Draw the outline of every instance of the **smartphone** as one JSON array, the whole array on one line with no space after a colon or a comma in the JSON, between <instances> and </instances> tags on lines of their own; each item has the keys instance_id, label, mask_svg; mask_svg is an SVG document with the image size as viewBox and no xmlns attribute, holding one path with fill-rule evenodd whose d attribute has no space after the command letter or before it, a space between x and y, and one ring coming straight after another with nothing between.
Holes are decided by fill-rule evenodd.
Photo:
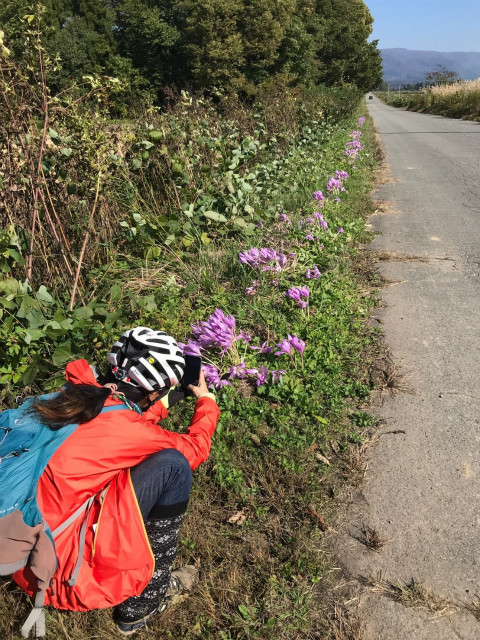
<instances>
[{"instance_id":1,"label":"smartphone","mask_svg":"<svg viewBox=\"0 0 480 640\"><path fill-rule=\"evenodd\" d=\"M181 386L184 390L191 384L198 385L201 369L202 363L202 359L200 356L186 355L184 356L185 362L185 366L184 373L183 377L181 381Z\"/></svg>"}]
</instances>

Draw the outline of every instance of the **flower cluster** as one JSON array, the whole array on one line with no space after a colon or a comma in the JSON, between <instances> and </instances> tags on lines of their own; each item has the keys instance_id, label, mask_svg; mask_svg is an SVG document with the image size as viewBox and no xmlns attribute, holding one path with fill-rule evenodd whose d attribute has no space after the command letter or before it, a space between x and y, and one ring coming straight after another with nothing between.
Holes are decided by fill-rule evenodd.
<instances>
[{"instance_id":1,"label":"flower cluster","mask_svg":"<svg viewBox=\"0 0 480 640\"><path fill-rule=\"evenodd\" d=\"M249 265L255 268L262 266L262 271L273 271L278 272L286 265L288 257L285 254L276 252L274 249L264 248L251 248L249 251L245 250L239 253L239 261L243 264Z\"/></svg>"},{"instance_id":2,"label":"flower cluster","mask_svg":"<svg viewBox=\"0 0 480 640\"><path fill-rule=\"evenodd\" d=\"M358 157L358 153L363 150L364 146L359 140L356 139L349 142L345 145L345 155L352 160L354 160Z\"/></svg>"},{"instance_id":3,"label":"flower cluster","mask_svg":"<svg viewBox=\"0 0 480 640\"><path fill-rule=\"evenodd\" d=\"M358 130L354 130L350 133L350 137L353 139L358 139L362 136L362 132Z\"/></svg>"},{"instance_id":4,"label":"flower cluster","mask_svg":"<svg viewBox=\"0 0 480 640\"><path fill-rule=\"evenodd\" d=\"M314 200L321 202L325 201L326 199L322 191L318 190L314 192L313 196Z\"/></svg>"},{"instance_id":5,"label":"flower cluster","mask_svg":"<svg viewBox=\"0 0 480 640\"><path fill-rule=\"evenodd\" d=\"M314 263L313 267L307 269L306 278L309 279L317 279L322 275L320 271L317 266Z\"/></svg>"},{"instance_id":6,"label":"flower cluster","mask_svg":"<svg viewBox=\"0 0 480 640\"><path fill-rule=\"evenodd\" d=\"M362 128L365 123L366 119L364 116L362 116L358 118L357 123L358 126Z\"/></svg>"},{"instance_id":7,"label":"flower cluster","mask_svg":"<svg viewBox=\"0 0 480 640\"><path fill-rule=\"evenodd\" d=\"M242 379L250 377L255 378L255 383L257 387L261 386L266 383L269 373L272 377L272 382L274 384L280 380L281 376L287 372L283 370L269 370L267 366L256 368L247 368L245 362L231 367L227 375L230 380L235 378ZM231 384L229 381L227 384Z\"/></svg>"},{"instance_id":8,"label":"flower cluster","mask_svg":"<svg viewBox=\"0 0 480 640\"><path fill-rule=\"evenodd\" d=\"M287 214L283 213L281 215L280 213L279 219L281 222L285 222L289 227L291 225L291 221Z\"/></svg>"},{"instance_id":9,"label":"flower cluster","mask_svg":"<svg viewBox=\"0 0 480 640\"><path fill-rule=\"evenodd\" d=\"M236 321L234 317L226 314L220 309L216 309L216 311L211 315L207 321L199 321L191 326L195 339L197 345L202 349L206 349L214 347L220 348L224 354L227 349L231 348L234 342L243 336L236 336Z\"/></svg>"},{"instance_id":10,"label":"flower cluster","mask_svg":"<svg viewBox=\"0 0 480 640\"><path fill-rule=\"evenodd\" d=\"M282 339L277 345L279 348L279 350L275 352L275 355L292 355L292 350L299 352L302 356L306 345L303 340L299 339L297 335L292 336L288 334L287 338Z\"/></svg>"},{"instance_id":11,"label":"flower cluster","mask_svg":"<svg viewBox=\"0 0 480 640\"><path fill-rule=\"evenodd\" d=\"M307 308L310 292L309 287L291 287L285 294L286 297L294 301L296 305L303 309Z\"/></svg>"}]
</instances>

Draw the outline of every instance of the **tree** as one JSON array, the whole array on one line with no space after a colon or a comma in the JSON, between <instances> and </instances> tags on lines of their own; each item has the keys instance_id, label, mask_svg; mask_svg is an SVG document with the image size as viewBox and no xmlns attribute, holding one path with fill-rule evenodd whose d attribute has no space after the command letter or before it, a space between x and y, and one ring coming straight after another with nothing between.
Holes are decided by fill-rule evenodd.
<instances>
[{"instance_id":1,"label":"tree","mask_svg":"<svg viewBox=\"0 0 480 640\"><path fill-rule=\"evenodd\" d=\"M318 58L322 45L323 32L320 17L315 10L315 0L297 0L297 6L295 12L287 29L280 47L276 69L281 72L286 72L294 75L298 83L307 86L311 86L317 83L319 75L319 62Z\"/></svg>"},{"instance_id":2,"label":"tree","mask_svg":"<svg viewBox=\"0 0 480 640\"><path fill-rule=\"evenodd\" d=\"M239 25L243 8L243 0L180 0L176 6L177 10L176 25L180 35L178 46L180 57L183 62L176 75L176 81L182 80L186 84L198 88L210 88L214 87L233 88L241 86L245 83L244 68L245 62L244 45Z\"/></svg>"},{"instance_id":3,"label":"tree","mask_svg":"<svg viewBox=\"0 0 480 640\"><path fill-rule=\"evenodd\" d=\"M175 23L176 3L166 0L120 0L116 6L116 29L115 33L120 54L130 59L132 63L152 85L158 92L164 84L174 83L176 74L181 65L179 59L173 53L181 35Z\"/></svg>"},{"instance_id":4,"label":"tree","mask_svg":"<svg viewBox=\"0 0 480 640\"><path fill-rule=\"evenodd\" d=\"M317 11L321 18L323 29L323 47L320 52L319 57L322 64L320 80L328 85L354 84L364 91L372 90L381 80L382 74L382 65L380 53L377 47L377 41L367 42L372 30L373 19L367 7L362 0L317 0Z\"/></svg>"},{"instance_id":5,"label":"tree","mask_svg":"<svg viewBox=\"0 0 480 640\"><path fill-rule=\"evenodd\" d=\"M446 69L446 67L441 65L437 65L437 69L426 74L425 78L426 80L426 84L430 85L453 84L460 81L460 77L457 72L450 70Z\"/></svg>"}]
</instances>

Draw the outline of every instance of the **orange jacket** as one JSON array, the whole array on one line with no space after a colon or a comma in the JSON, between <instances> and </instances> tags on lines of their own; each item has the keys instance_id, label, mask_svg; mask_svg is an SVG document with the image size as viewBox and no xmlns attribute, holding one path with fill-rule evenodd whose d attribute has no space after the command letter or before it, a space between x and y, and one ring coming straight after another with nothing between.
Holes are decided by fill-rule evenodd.
<instances>
[{"instance_id":1,"label":"orange jacket","mask_svg":"<svg viewBox=\"0 0 480 640\"><path fill-rule=\"evenodd\" d=\"M196 402L194 414L187 432L182 434L166 431L156 424L169 413L159 401L141 416L128 408L101 414L91 421L80 425L76 430L55 452L39 481L37 493L40 509L51 530L55 529L89 498L106 488L103 499L98 495L88 517L83 560L75 587L68 586L67 582L73 571L78 556L79 534L83 518L79 517L54 541L59 564L53 580L52 588L48 589L45 603L61 609L87 610L114 606L131 596L141 593L150 580L154 569L154 562L130 477L130 468L138 464L153 453L163 449L174 448L184 453L193 470L208 457L211 441L220 413L214 399L205 396ZM73 384L84 383L98 385L86 360L78 360L67 365L65 378ZM15 581L30 595L36 589L36 582L27 568L14 574ZM109 397L104 406L122 403Z\"/></svg>"}]
</instances>

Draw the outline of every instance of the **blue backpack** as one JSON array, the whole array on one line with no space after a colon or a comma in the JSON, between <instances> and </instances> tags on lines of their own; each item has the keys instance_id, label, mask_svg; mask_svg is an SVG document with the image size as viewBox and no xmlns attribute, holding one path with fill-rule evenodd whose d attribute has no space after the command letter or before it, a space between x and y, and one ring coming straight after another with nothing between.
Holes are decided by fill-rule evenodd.
<instances>
[{"instance_id":1,"label":"blue backpack","mask_svg":"<svg viewBox=\"0 0 480 640\"><path fill-rule=\"evenodd\" d=\"M75 586L82 560L88 512L96 496L92 496L72 514L66 514L66 519L52 532L42 516L37 501L37 486L39 479L56 450L76 429L79 425L73 424L54 430L40 423L31 409L34 398L30 398L17 409L5 410L0 415L0 575L9 575L28 565L38 579L38 588L33 609L21 630L22 636L26 638L34 627L36 637L43 637L45 633L45 620L44 611L45 593L57 568L54 539L83 513L85 514L80 534L80 547L76 567L69 581L70 586ZM101 413L125 408L122 404L103 408ZM51 398L56 394L39 396L43 400Z\"/></svg>"}]
</instances>

